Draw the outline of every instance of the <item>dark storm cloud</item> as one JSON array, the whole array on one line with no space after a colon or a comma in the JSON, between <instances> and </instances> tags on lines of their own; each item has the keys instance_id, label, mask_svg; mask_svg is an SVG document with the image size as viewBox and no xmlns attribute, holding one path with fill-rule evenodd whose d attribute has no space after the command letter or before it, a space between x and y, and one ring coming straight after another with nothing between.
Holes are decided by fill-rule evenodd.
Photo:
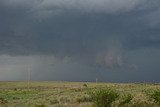
<instances>
[{"instance_id":1,"label":"dark storm cloud","mask_svg":"<svg viewBox=\"0 0 160 107\"><path fill-rule=\"evenodd\" d=\"M135 38L137 40L137 35L142 32L147 31L149 26L146 29L145 22L141 19L141 15L146 14L142 12L146 10L151 7L155 8L158 1L152 2L144 0L138 1L140 0L130 0L126 1L122 0L118 2L109 0L105 1L104 0L96 1L92 1L88 0L85 2L82 0L78 1L70 0L61 1L53 0L37 0L33 2L24 0L23 1L19 0L4 0L0 2L2 6L1 9L1 23L1 37L2 41L1 45L2 49L1 53L4 54L52 54L52 53L60 55L62 53L72 55L86 51L85 48L90 49L91 52L97 51L97 49L102 47L102 52L106 47L106 41L104 40L110 39L110 36L114 36L113 38L125 40L126 39ZM147 38L147 42L150 42L147 37L140 36L140 38L145 39ZM159 33L159 28L155 32ZM148 36L155 36L151 34ZM139 12L133 12L137 10Z\"/></svg>"},{"instance_id":2,"label":"dark storm cloud","mask_svg":"<svg viewBox=\"0 0 160 107\"><path fill-rule=\"evenodd\" d=\"M75 64L69 64L67 68L78 68L78 66L82 66L86 68L90 66L94 67L94 66L106 69L137 70L139 66L143 65L144 62L139 65L135 60L135 62L131 60L134 52L138 55L133 57L138 60L139 57L142 57L140 50L151 50L155 49L159 50L160 46L160 23L159 19L160 7L159 9L160 1L158 0L153 1L149 0L98 0L33 0L0 0L0 55L6 55L16 57L20 60L24 60L18 57L20 56L53 56L57 58L62 61L58 66L62 65L66 66L63 61L66 61L66 58L69 58ZM57 71L64 71L56 67ZM151 56L154 57L159 58L159 54L155 56ZM44 68L48 68L47 64ZM52 65L52 61L49 65ZM41 66L46 64L40 64ZM160 68L156 68L157 71ZM139 68L143 71L143 69Z\"/></svg>"}]
</instances>

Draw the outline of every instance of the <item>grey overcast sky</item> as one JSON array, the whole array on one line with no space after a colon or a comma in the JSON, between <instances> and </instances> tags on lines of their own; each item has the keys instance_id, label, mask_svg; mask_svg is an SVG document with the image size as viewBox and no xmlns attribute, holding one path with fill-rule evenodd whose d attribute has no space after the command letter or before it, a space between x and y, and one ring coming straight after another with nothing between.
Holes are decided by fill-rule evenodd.
<instances>
[{"instance_id":1,"label":"grey overcast sky","mask_svg":"<svg viewBox=\"0 0 160 107\"><path fill-rule=\"evenodd\" d=\"M81 81L94 81L97 77L99 81L108 82L160 82L160 0L0 0L0 81L19 80L27 80L27 70L28 66L31 66L31 79L34 80Z\"/></svg>"}]
</instances>

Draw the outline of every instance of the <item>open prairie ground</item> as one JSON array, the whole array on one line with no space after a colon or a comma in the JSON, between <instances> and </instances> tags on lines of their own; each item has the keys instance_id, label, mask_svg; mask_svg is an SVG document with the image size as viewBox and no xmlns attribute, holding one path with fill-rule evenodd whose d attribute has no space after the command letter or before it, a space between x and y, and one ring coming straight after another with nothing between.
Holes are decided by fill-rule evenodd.
<instances>
[{"instance_id":1,"label":"open prairie ground","mask_svg":"<svg viewBox=\"0 0 160 107\"><path fill-rule=\"evenodd\" d=\"M53 82L43 81L41 82L30 82L29 86L27 82L0 82L0 107L160 107L160 84L140 83L101 83L79 82ZM108 100L108 103L103 105L103 103L107 102Z\"/></svg>"}]
</instances>

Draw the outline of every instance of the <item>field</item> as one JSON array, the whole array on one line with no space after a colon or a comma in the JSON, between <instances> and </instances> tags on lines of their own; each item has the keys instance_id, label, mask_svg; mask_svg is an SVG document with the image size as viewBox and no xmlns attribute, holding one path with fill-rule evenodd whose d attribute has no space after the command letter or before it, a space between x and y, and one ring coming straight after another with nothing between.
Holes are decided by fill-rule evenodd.
<instances>
[{"instance_id":1,"label":"field","mask_svg":"<svg viewBox=\"0 0 160 107\"><path fill-rule=\"evenodd\" d=\"M50 82L44 81L42 82L31 82L28 86L27 82L0 82L0 107L94 107L98 106L99 107L96 100L100 101L99 100L104 93L102 94L97 94L98 90L100 92L99 90L105 91L103 90L113 90L113 92L116 92L118 96L115 100L111 102L109 106L114 107L160 107L160 84L140 83L101 83L79 82ZM112 93L107 95L109 96L110 95L112 99ZM93 98L93 97L97 97L98 99ZM104 97L109 99L110 97ZM103 106L106 107L108 106Z\"/></svg>"}]
</instances>

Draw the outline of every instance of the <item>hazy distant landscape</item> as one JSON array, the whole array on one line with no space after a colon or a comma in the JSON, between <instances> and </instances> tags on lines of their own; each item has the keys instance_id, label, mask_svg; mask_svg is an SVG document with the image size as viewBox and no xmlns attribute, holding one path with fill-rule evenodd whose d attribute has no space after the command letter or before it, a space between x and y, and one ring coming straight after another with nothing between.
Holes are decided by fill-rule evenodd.
<instances>
[{"instance_id":1,"label":"hazy distant landscape","mask_svg":"<svg viewBox=\"0 0 160 107\"><path fill-rule=\"evenodd\" d=\"M124 83L126 84L120 83L100 83L78 82L52 82L43 81L39 82L31 82L28 88L28 83L26 82L0 82L0 107L159 107L160 105L160 84L156 84L136 83Z\"/></svg>"}]
</instances>

